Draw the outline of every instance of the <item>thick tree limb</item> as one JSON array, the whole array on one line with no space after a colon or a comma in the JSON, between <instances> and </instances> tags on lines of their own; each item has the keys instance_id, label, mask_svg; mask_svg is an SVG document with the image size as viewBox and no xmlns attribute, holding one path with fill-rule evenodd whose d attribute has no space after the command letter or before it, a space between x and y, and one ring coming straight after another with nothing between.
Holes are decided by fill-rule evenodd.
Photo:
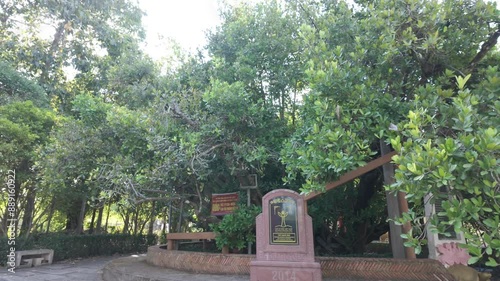
<instances>
[{"instance_id":1,"label":"thick tree limb","mask_svg":"<svg viewBox=\"0 0 500 281\"><path fill-rule=\"evenodd\" d=\"M192 157L191 162L191 168L193 172L195 172L194 163L194 161L198 158L206 155L210 153L217 148L226 145L223 143L219 144L217 144L213 146L207 150L200 153Z\"/></svg>"},{"instance_id":2,"label":"thick tree limb","mask_svg":"<svg viewBox=\"0 0 500 281\"><path fill-rule=\"evenodd\" d=\"M191 126L196 128L200 125L198 123L194 121L187 115L183 112L182 111L177 103L173 102L171 102L168 106L169 111L170 111L174 118L179 118L183 120Z\"/></svg>"},{"instance_id":3,"label":"thick tree limb","mask_svg":"<svg viewBox=\"0 0 500 281\"><path fill-rule=\"evenodd\" d=\"M313 18L310 14L305 8L303 4L301 2L297 2L297 3L299 7L306 15L308 17L311 24L312 25L313 25L317 33L319 33L320 30L316 24L315 20Z\"/></svg>"},{"instance_id":4,"label":"thick tree limb","mask_svg":"<svg viewBox=\"0 0 500 281\"><path fill-rule=\"evenodd\" d=\"M480 50L469 64L467 68L466 73L471 73L475 69L477 65L487 54L497 43L498 39L500 36L500 28L491 34L487 41L483 43Z\"/></svg>"},{"instance_id":5,"label":"thick tree limb","mask_svg":"<svg viewBox=\"0 0 500 281\"><path fill-rule=\"evenodd\" d=\"M136 205L141 204L146 202L159 201L171 201L177 198L165 197L148 197L150 198L146 198L139 200L134 200L134 202Z\"/></svg>"},{"instance_id":6,"label":"thick tree limb","mask_svg":"<svg viewBox=\"0 0 500 281\"><path fill-rule=\"evenodd\" d=\"M46 60L44 66L44 74L43 72L42 77L46 82L48 79L50 70L52 69L51 66L55 60L55 58L58 52L59 47L64 43L65 37L65 27L66 27L68 23L69 22L65 20L59 24L54 35L54 38L51 44L51 46Z\"/></svg>"},{"instance_id":7,"label":"thick tree limb","mask_svg":"<svg viewBox=\"0 0 500 281\"><path fill-rule=\"evenodd\" d=\"M145 192L149 192L163 194L167 194L169 195L173 193L170 191L159 190L153 189L141 189L141 191ZM177 196L176 198L181 198Z\"/></svg>"}]
</instances>

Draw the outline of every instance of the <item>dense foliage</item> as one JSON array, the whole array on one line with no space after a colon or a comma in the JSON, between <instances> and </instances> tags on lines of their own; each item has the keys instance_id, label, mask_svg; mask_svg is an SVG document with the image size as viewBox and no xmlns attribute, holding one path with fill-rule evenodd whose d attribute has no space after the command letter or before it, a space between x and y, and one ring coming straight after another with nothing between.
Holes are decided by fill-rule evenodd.
<instances>
[{"instance_id":1,"label":"dense foliage","mask_svg":"<svg viewBox=\"0 0 500 281\"><path fill-rule=\"evenodd\" d=\"M402 135L392 139L393 146L400 154L393 159L399 167L396 174L397 183L390 188L404 190L408 195L409 201L414 203L414 210L402 220L418 221L420 215L416 210L423 207L424 198L433 202L438 198L443 198L443 213L434 215L430 221L430 226L440 233L448 234L450 225L456 232L462 231L468 241L467 250L474 255L473 264L485 252L488 256L488 265L496 265L500 255L498 248L500 244L500 166L498 162L500 155L500 135L497 128L500 123L500 76L496 65L485 70L485 79L471 89L466 88L466 83L470 76L457 78L457 91L450 100L440 87L431 86L421 90L415 103L415 109L410 111L407 119L401 125ZM415 247L419 247L418 235L409 242ZM425 196L432 193L431 199ZM448 90L449 95L454 94Z\"/></svg>"},{"instance_id":2,"label":"dense foliage","mask_svg":"<svg viewBox=\"0 0 500 281\"><path fill-rule=\"evenodd\" d=\"M256 221L255 220L258 214L262 212L261 208L254 206L249 207L243 206L238 206L240 207L231 214L225 215L221 222L213 225L212 226L213 231L217 234L216 239L216 244L219 249L221 249L225 246L232 250L236 249L240 250L247 247L247 243L255 243L256 239L255 229L256 225Z\"/></svg>"}]
</instances>

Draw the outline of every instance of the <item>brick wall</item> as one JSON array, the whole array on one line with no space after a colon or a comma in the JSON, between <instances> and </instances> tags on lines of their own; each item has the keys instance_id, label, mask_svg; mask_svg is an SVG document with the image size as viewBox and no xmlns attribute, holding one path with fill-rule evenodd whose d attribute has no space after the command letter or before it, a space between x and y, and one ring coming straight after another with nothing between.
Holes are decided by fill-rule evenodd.
<instances>
[{"instance_id":1,"label":"brick wall","mask_svg":"<svg viewBox=\"0 0 500 281\"><path fill-rule=\"evenodd\" d=\"M317 260L321 264L322 272L324 277L332 277L343 280L384 280L413 281L423 280L421 281L434 280L438 281L455 280L447 271L442 264L435 260L428 259L406 260L402 259L364 258L342 258L318 257Z\"/></svg>"},{"instance_id":2,"label":"brick wall","mask_svg":"<svg viewBox=\"0 0 500 281\"><path fill-rule=\"evenodd\" d=\"M366 258L341 258L317 257L316 259L321 265L323 277L332 280L373 280L416 281L450 281L454 280L440 263L434 260L425 259L409 260ZM231 274L238 275L249 274L250 270L250 261L256 257L253 255L221 254L178 251L170 251L165 249L160 246L152 246L148 248L147 259L148 263L158 266L196 273L225 274Z\"/></svg>"},{"instance_id":3,"label":"brick wall","mask_svg":"<svg viewBox=\"0 0 500 281\"><path fill-rule=\"evenodd\" d=\"M233 274L240 275L245 274L249 275L250 271L250 262L255 256L232 254L222 254L195 252L179 251L172 251L160 248L160 246L152 246L148 248L147 259L148 263L158 266L163 267L196 273L225 274Z\"/></svg>"}]
</instances>

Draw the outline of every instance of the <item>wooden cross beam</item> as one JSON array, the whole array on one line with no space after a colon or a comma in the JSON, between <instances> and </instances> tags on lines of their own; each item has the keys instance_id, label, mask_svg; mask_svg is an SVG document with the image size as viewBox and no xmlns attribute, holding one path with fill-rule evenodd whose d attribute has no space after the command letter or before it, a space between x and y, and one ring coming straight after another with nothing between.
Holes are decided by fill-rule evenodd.
<instances>
[{"instance_id":1,"label":"wooden cross beam","mask_svg":"<svg viewBox=\"0 0 500 281\"><path fill-rule=\"evenodd\" d=\"M339 186L355 179L366 173L379 167L385 164L390 162L393 156L397 154L395 151L393 151L381 157L380 157L353 171L351 171L343 175L336 181L328 183L325 188L325 191L326 192ZM310 200L324 193L324 192L320 192L316 191L317 192L312 192L306 195L304 199L306 201Z\"/></svg>"}]
</instances>

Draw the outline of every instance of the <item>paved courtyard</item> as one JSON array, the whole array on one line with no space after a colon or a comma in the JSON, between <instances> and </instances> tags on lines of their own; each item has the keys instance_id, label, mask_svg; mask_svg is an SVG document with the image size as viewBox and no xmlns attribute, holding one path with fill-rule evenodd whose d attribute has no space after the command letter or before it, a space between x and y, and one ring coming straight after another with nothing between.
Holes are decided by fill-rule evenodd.
<instances>
[{"instance_id":1,"label":"paved courtyard","mask_svg":"<svg viewBox=\"0 0 500 281\"><path fill-rule=\"evenodd\" d=\"M68 281L72 280L91 281L101 281L102 269L108 262L119 257L115 256L116 257L97 257L85 259L66 261L57 262L51 265L47 265L38 267L15 269L15 273L9 273L5 267L0 270L0 281Z\"/></svg>"},{"instance_id":2,"label":"paved courtyard","mask_svg":"<svg viewBox=\"0 0 500 281\"><path fill-rule=\"evenodd\" d=\"M114 268L113 273L121 273L115 276L107 274L106 281L122 280L159 281L248 281L250 276L221 276L213 275L193 274L162 268L155 267L145 263L144 256L131 256L130 258L116 257L99 257L77 260L57 262L51 265L47 265L38 267L17 269L14 273L9 273L5 267L0 269L0 281L103 281L102 276L104 267L110 262L116 260L111 264Z\"/></svg>"}]
</instances>

